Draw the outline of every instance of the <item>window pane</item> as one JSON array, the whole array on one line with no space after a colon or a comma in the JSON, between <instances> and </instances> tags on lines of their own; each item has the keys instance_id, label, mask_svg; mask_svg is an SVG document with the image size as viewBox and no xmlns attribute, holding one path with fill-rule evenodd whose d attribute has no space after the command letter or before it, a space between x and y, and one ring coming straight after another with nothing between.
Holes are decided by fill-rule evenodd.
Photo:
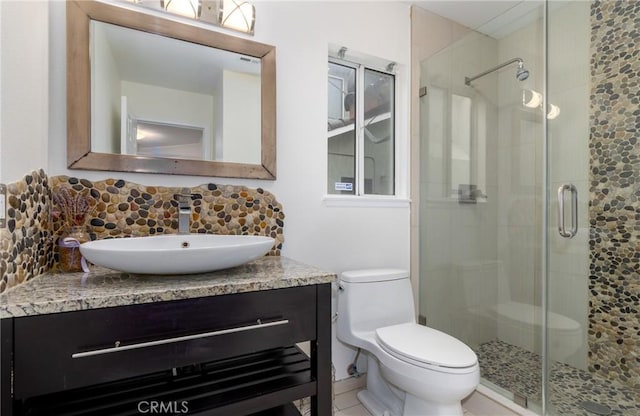
<instances>
[{"instance_id":1,"label":"window pane","mask_svg":"<svg viewBox=\"0 0 640 416\"><path fill-rule=\"evenodd\" d=\"M364 175L364 194L394 195L395 180L394 175L395 170L394 141L394 76L365 68L364 83Z\"/></svg>"},{"instance_id":2,"label":"window pane","mask_svg":"<svg viewBox=\"0 0 640 416\"><path fill-rule=\"evenodd\" d=\"M328 81L328 187L328 194L355 194L356 186L356 163L355 152L356 148L355 111L356 96L355 92L356 78L356 70L353 68L329 62Z\"/></svg>"}]
</instances>

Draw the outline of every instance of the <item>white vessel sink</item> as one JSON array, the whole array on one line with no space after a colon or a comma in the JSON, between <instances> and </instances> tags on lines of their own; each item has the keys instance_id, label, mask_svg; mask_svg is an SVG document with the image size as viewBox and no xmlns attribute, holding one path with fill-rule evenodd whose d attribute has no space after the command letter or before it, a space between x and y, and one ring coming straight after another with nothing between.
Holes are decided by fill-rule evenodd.
<instances>
[{"instance_id":1,"label":"white vessel sink","mask_svg":"<svg viewBox=\"0 0 640 416\"><path fill-rule=\"evenodd\" d=\"M121 238L98 240L85 243L80 246L81 253L90 263L125 272L143 274L183 274L202 273L234 267L256 259L266 254L273 247L274 239L262 236L215 235L207 234L176 234L147 237Z\"/></svg>"}]
</instances>

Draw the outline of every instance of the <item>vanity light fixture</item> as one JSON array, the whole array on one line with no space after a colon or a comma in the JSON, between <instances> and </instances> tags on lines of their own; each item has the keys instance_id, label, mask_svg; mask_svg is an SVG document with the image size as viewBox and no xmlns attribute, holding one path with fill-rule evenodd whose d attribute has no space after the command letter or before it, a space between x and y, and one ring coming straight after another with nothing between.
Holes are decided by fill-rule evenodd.
<instances>
[{"instance_id":1,"label":"vanity light fixture","mask_svg":"<svg viewBox=\"0 0 640 416\"><path fill-rule=\"evenodd\" d=\"M253 4L244 0L159 0L160 8L162 11L190 18L195 20L254 35L255 13L255 8ZM157 8L157 2L146 0L124 0L129 2L133 2L149 8Z\"/></svg>"},{"instance_id":2,"label":"vanity light fixture","mask_svg":"<svg viewBox=\"0 0 640 416\"><path fill-rule=\"evenodd\" d=\"M160 0L160 2L162 9L170 13L176 14L194 19L199 19L201 15L202 9L202 5L201 0Z\"/></svg>"},{"instance_id":3,"label":"vanity light fixture","mask_svg":"<svg viewBox=\"0 0 640 416\"><path fill-rule=\"evenodd\" d=\"M219 24L223 27L251 34L254 34L255 14L255 8L253 4L243 0L219 0L219 15L218 13Z\"/></svg>"}]
</instances>

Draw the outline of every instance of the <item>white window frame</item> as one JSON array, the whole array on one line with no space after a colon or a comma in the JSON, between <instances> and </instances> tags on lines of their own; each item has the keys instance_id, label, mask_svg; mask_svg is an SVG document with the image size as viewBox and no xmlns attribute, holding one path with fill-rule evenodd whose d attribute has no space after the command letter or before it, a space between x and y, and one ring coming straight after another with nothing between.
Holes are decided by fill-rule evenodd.
<instances>
[{"instance_id":1,"label":"white window frame","mask_svg":"<svg viewBox=\"0 0 640 416\"><path fill-rule=\"evenodd\" d=\"M410 202L407 195L408 189L408 165L409 161L406 140L401 134L407 127L402 125L399 115L400 111L409 111L402 106L401 75L397 65L390 71L386 66L392 62L356 53L349 53L344 56L338 56L338 48L333 48L337 52L329 54L328 61L337 64L356 69L356 127L355 170L356 174L355 183L355 195L328 194L328 189L323 201L326 206L353 207L408 207ZM394 146L394 195L387 195L364 194L364 187L365 182L364 167L364 78L365 68L394 76L393 120ZM327 146L330 139L327 134ZM325 177L329 176L327 171Z\"/></svg>"}]
</instances>

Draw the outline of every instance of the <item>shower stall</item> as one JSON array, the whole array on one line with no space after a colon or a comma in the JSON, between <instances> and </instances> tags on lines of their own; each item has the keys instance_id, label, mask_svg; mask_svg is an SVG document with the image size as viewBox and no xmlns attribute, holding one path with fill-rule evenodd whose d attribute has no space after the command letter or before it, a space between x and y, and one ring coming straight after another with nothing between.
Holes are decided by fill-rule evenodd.
<instances>
[{"instance_id":1,"label":"shower stall","mask_svg":"<svg viewBox=\"0 0 640 416\"><path fill-rule=\"evenodd\" d=\"M418 211L416 267L419 271L419 313L427 325L457 337L473 348L480 360L482 384L537 413L547 415L640 415L640 143L640 2L631 0L607 1L532 1L517 2L479 27L469 28L413 6L412 16L414 85L419 94L414 112L419 121L413 143L418 149L419 172L414 172L414 198Z\"/></svg>"}]
</instances>

